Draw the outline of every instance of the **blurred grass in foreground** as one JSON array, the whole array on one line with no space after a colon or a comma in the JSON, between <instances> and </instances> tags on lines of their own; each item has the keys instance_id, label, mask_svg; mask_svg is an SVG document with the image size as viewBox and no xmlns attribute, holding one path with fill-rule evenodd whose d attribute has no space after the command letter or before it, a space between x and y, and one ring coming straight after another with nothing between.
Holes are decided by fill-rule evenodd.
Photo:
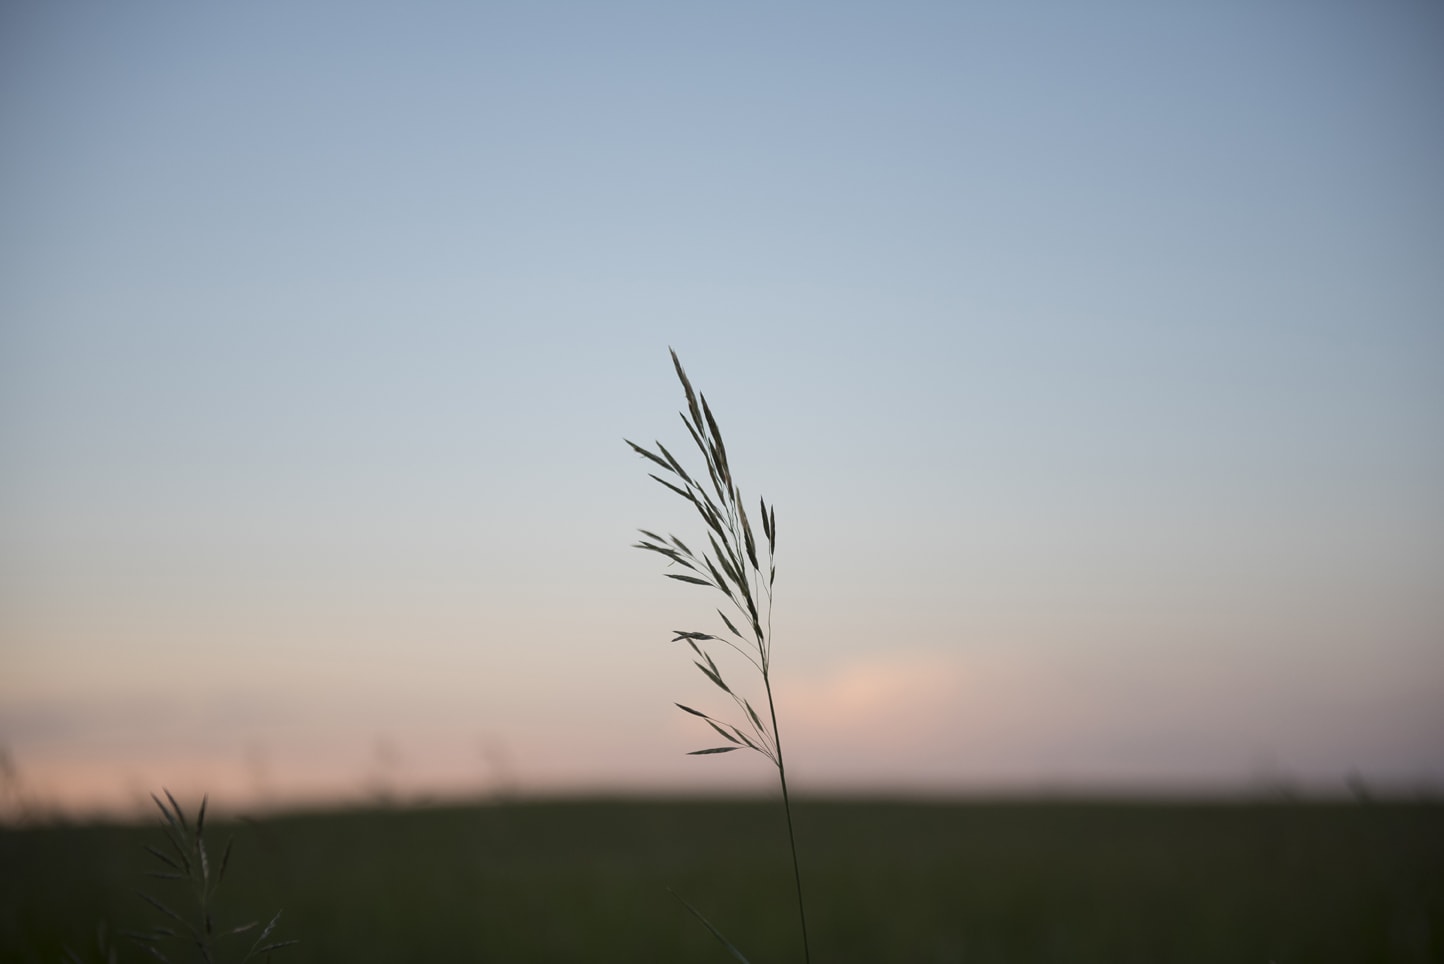
<instances>
[{"instance_id":1,"label":"blurred grass in foreground","mask_svg":"<svg viewBox=\"0 0 1444 964\"><path fill-rule=\"evenodd\" d=\"M1444 805L1436 803L927 803L802 800L795 805L816 958L826 962L1279 962L1444 962ZM214 828L218 839L235 832L235 854L217 902L220 926L285 912L277 935L303 941L275 955L280 964L425 960L528 962L724 962L726 953L667 891L669 885L715 922L758 964L800 960L782 818L776 803L621 800L520 803L433 809L352 811L282 816ZM0 830L0 961L59 962L65 945L94 961L96 925L140 929L158 917L134 892L151 886L143 845L158 843L154 826L58 826ZM119 961L142 960L140 949L118 940Z\"/></svg>"}]
</instances>

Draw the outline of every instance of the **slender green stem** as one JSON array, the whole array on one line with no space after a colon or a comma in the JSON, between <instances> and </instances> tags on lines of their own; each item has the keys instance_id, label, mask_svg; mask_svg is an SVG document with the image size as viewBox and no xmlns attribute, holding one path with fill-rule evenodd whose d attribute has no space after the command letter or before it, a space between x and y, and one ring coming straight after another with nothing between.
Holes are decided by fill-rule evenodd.
<instances>
[{"instance_id":1,"label":"slender green stem","mask_svg":"<svg viewBox=\"0 0 1444 964\"><path fill-rule=\"evenodd\" d=\"M793 866L799 917L802 934L805 964L810 964L810 949L805 914L805 907L791 811L781 744L774 703L769 678L764 673L764 685L767 693L777 763L786 817Z\"/></svg>"}]
</instances>

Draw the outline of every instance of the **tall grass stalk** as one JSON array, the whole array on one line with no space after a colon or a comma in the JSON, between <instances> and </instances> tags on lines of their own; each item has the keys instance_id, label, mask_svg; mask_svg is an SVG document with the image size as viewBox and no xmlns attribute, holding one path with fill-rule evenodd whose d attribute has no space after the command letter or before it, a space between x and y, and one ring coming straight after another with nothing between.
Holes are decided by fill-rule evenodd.
<instances>
[{"instance_id":1,"label":"tall grass stalk","mask_svg":"<svg viewBox=\"0 0 1444 964\"><path fill-rule=\"evenodd\" d=\"M726 744L693 751L691 755L712 755L747 748L768 758L777 769L786 817L805 962L810 962L804 900L784 759L770 677L772 649L771 618L775 574L776 527L775 508L759 498L758 510L766 547L766 567L759 562L758 545L741 493L735 482L720 430L705 397L695 392L675 351L670 355L685 394L688 410L679 413L707 468L695 477L658 441L654 451L625 439L630 448L660 469L649 477L691 504L704 522L708 549L695 551L675 535L663 536L644 529L636 547L662 556L681 571L665 573L668 578L721 592L737 622L722 607L716 610L726 634L676 629L673 642L687 642L698 669L736 705L741 725L678 703L680 710L703 720ZM730 685L708 651L708 644L726 645L739 654L759 673L767 702L765 720L749 700Z\"/></svg>"},{"instance_id":2,"label":"tall grass stalk","mask_svg":"<svg viewBox=\"0 0 1444 964\"><path fill-rule=\"evenodd\" d=\"M194 822L190 821L172 794L167 789L164 801L151 795L162 815L167 847L163 849L148 846L144 849L166 869L148 873L150 878L172 882L188 892L189 913L181 913L151 894L140 892L141 898L166 917L168 922L144 932L133 932L126 934L158 961L170 962L160 946L173 943L189 948L203 964L216 964L220 943L233 937L244 943L260 926L257 921L226 928L217 927L214 917L214 898L229 865L233 840L227 841L219 863L213 866L205 838L207 801L203 798ZM279 911L246 946L242 943L238 960L243 964L259 957L268 960L274 951L296 944L295 940L270 941L281 915Z\"/></svg>"}]
</instances>

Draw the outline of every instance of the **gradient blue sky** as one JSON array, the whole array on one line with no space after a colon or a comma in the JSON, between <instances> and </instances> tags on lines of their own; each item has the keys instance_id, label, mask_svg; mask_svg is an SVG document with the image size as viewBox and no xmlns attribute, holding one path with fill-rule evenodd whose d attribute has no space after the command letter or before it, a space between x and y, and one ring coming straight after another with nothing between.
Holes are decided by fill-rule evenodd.
<instances>
[{"instance_id":1,"label":"gradient blue sky","mask_svg":"<svg viewBox=\"0 0 1444 964\"><path fill-rule=\"evenodd\" d=\"M620 437L683 444L669 344L716 408L744 488L776 501L780 534L776 654L781 720L801 787L929 790L1095 786L1247 788L1286 780L1338 787L1349 772L1407 788L1444 781L1444 14L1437 4L969 4L13 3L0 17L0 733L30 798L76 806L125 802L160 784L241 800L397 792L766 786L763 760L684 758L707 738L670 704L711 698L667 631L707 626L710 599L661 578L654 559L627 548L636 527L691 529Z\"/></svg>"}]
</instances>

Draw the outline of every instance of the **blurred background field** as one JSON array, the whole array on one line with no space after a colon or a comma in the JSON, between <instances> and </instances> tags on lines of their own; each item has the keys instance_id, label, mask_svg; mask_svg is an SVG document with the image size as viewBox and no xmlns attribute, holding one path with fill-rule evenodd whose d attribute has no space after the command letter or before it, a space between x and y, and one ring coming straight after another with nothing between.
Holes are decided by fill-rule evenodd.
<instances>
[{"instance_id":1,"label":"blurred background field","mask_svg":"<svg viewBox=\"0 0 1444 964\"><path fill-rule=\"evenodd\" d=\"M798 825L815 959L820 962L1330 962L1423 962L1444 960L1444 807L1436 802L1084 802L1080 801L892 802L816 799L800 803ZM236 850L216 907L218 927L285 912L276 935L303 941L275 956L288 964L341 961L722 962L729 956L670 894L670 887L708 916L757 963L800 960L781 809L773 802L634 799L499 803L474 806L320 812L216 823L208 834L216 851L233 832ZM0 830L0 960L58 962L67 946L86 960L101 960L95 935L159 922L135 890L166 896L166 884L141 876L155 865L142 846L162 843L157 827L76 824ZM143 959L137 948L116 940L120 961Z\"/></svg>"}]
</instances>

